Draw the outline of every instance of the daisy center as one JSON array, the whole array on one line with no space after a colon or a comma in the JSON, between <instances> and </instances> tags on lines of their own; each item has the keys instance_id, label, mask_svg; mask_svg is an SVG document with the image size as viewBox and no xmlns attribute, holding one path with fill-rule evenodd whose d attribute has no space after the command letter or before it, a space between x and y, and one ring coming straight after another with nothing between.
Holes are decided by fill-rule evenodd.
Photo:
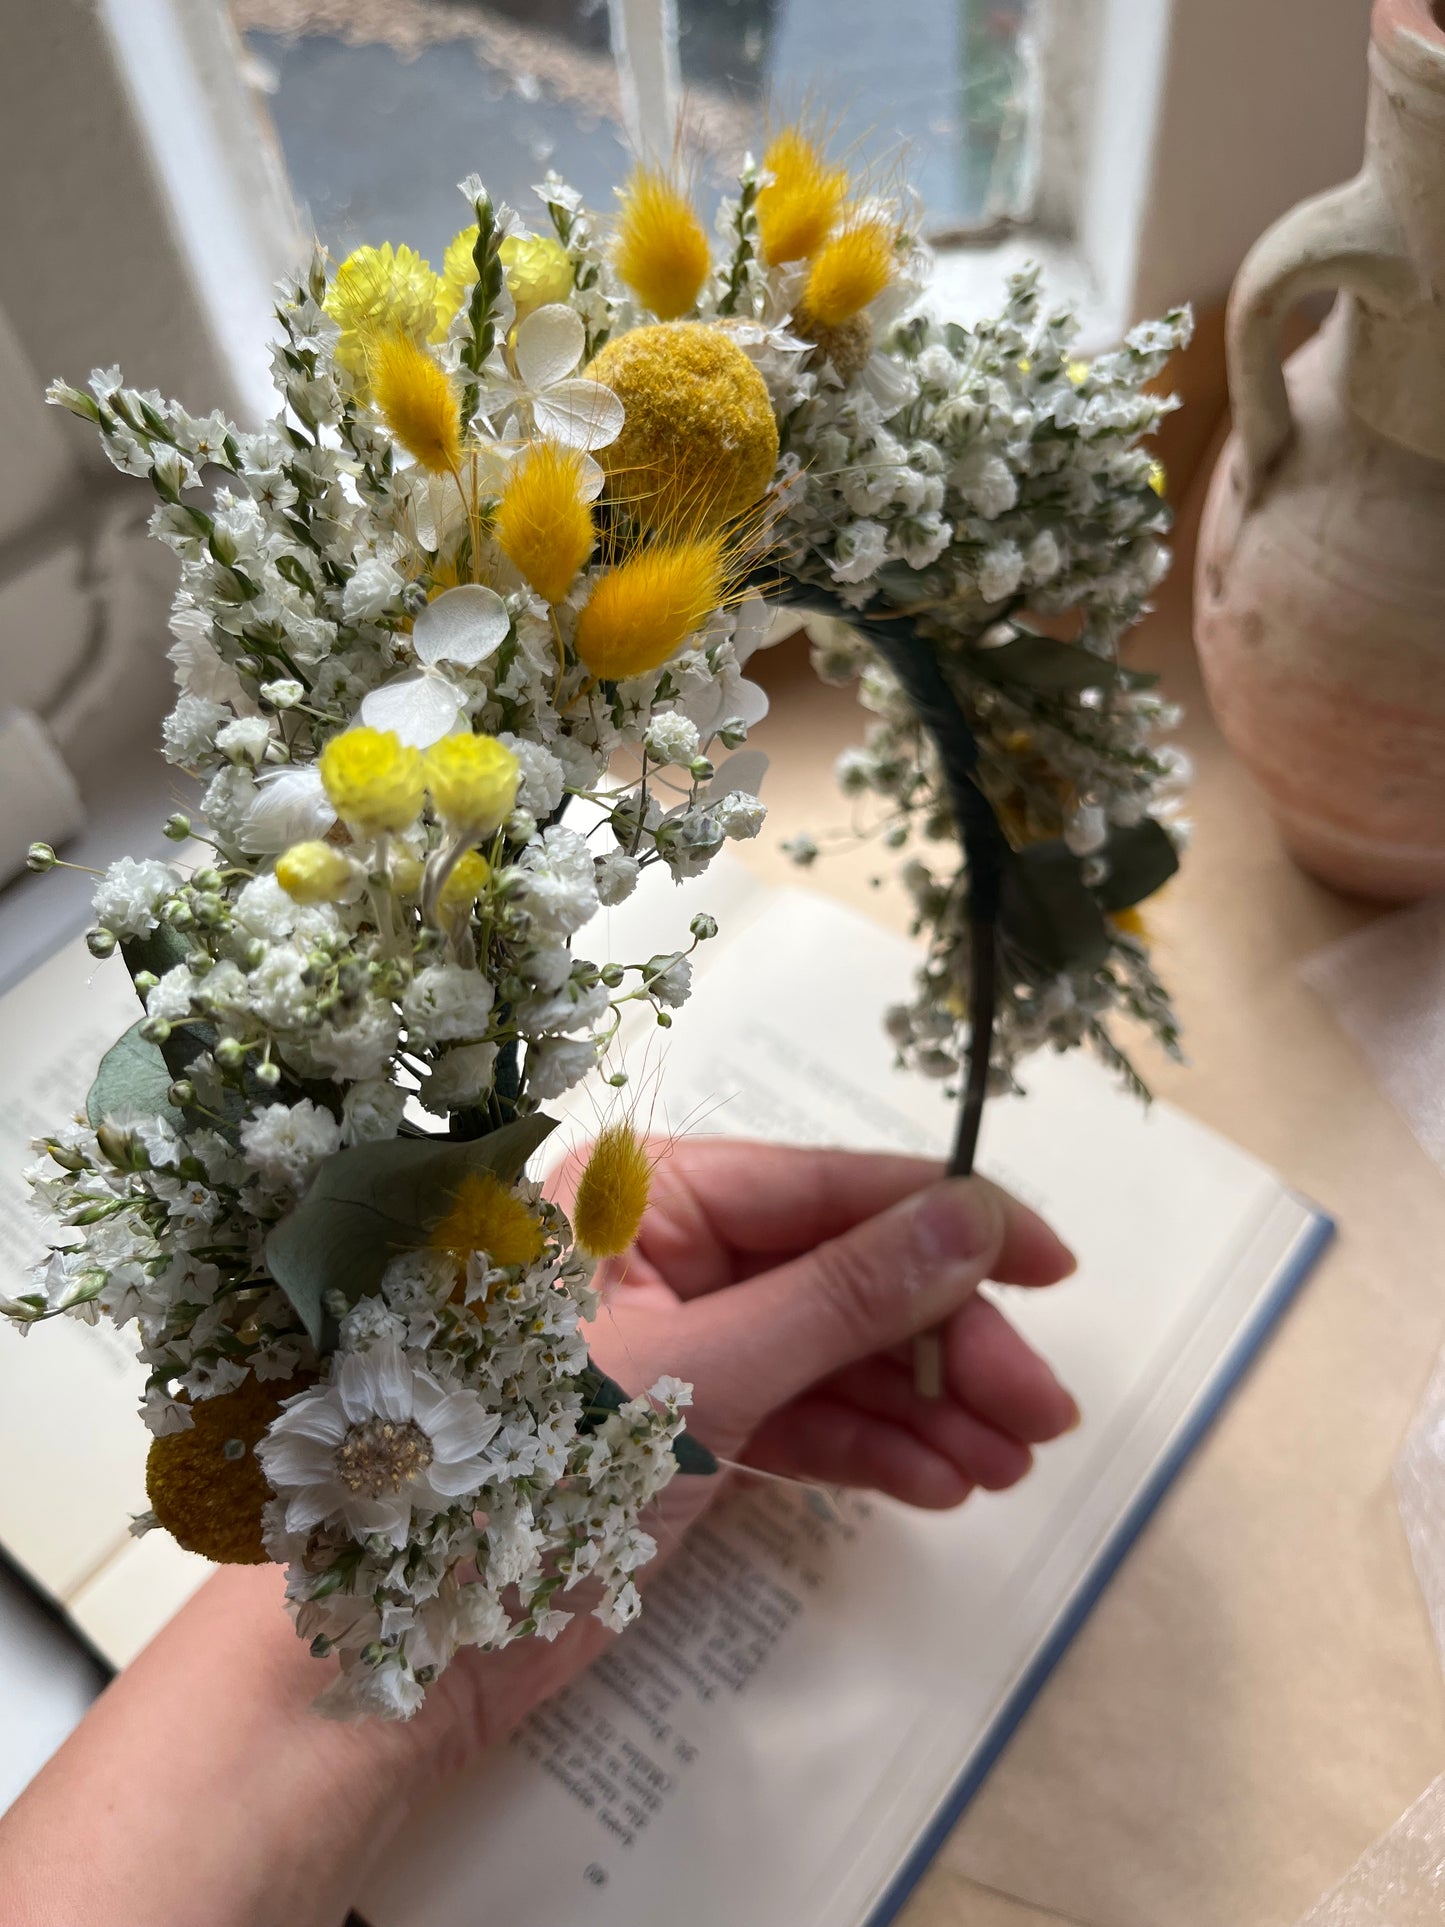
<instances>
[{"instance_id":1,"label":"daisy center","mask_svg":"<svg viewBox=\"0 0 1445 1927\"><path fill-rule=\"evenodd\" d=\"M336 1477L352 1492L374 1498L394 1493L433 1464L434 1448L428 1434L413 1420L395 1421L376 1416L351 1427L336 1450Z\"/></svg>"}]
</instances>

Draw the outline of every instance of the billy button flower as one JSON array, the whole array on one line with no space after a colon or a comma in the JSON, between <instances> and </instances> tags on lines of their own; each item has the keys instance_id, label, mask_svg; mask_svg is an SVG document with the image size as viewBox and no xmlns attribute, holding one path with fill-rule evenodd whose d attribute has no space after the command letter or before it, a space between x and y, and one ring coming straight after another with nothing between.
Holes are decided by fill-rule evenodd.
<instances>
[{"instance_id":1,"label":"billy button flower","mask_svg":"<svg viewBox=\"0 0 1445 1927\"><path fill-rule=\"evenodd\" d=\"M330 739L317 761L323 788L336 814L356 836L373 838L406 829L417 821L427 787L421 753L405 745L395 733L360 725Z\"/></svg>"},{"instance_id":2,"label":"billy button flower","mask_svg":"<svg viewBox=\"0 0 1445 1927\"><path fill-rule=\"evenodd\" d=\"M842 208L848 189L848 173L829 165L819 143L795 123L780 130L769 143L763 157L763 170L770 178L758 195L756 208L763 259L772 265L810 258L823 246Z\"/></svg>"},{"instance_id":3,"label":"billy button flower","mask_svg":"<svg viewBox=\"0 0 1445 1927\"><path fill-rule=\"evenodd\" d=\"M672 321L693 311L712 264L708 236L687 195L660 168L640 167L634 170L621 193L621 210L613 245L613 264L617 274L647 308L662 321Z\"/></svg>"},{"instance_id":4,"label":"billy button flower","mask_svg":"<svg viewBox=\"0 0 1445 1927\"><path fill-rule=\"evenodd\" d=\"M768 489L778 457L778 430L767 388L753 363L724 329L697 322L669 322L633 329L605 345L587 371L622 402L622 431L599 453L609 496L649 526L695 531L720 527L753 507Z\"/></svg>"},{"instance_id":5,"label":"billy button flower","mask_svg":"<svg viewBox=\"0 0 1445 1927\"><path fill-rule=\"evenodd\" d=\"M261 1539L262 1511L272 1493L253 1453L287 1399L309 1387L315 1376L309 1373L280 1381L260 1381L252 1373L235 1390L191 1404L192 1426L152 1440L146 1470L147 1496L158 1521L183 1548L221 1564L264 1564L269 1558Z\"/></svg>"}]
</instances>

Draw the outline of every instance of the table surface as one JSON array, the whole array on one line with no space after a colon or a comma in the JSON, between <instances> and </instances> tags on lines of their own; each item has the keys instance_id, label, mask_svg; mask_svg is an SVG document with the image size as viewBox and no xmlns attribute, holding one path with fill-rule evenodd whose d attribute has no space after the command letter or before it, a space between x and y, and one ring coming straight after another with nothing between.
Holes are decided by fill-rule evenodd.
<instances>
[{"instance_id":1,"label":"table surface","mask_svg":"<svg viewBox=\"0 0 1445 1927\"><path fill-rule=\"evenodd\" d=\"M1337 1217L1340 1235L1062 1660L902 1918L908 1927L1290 1927L1445 1766L1445 1685L1395 1502L1391 1466L1445 1336L1439 1253L1445 1248L1445 1183L1298 967L1317 948L1380 913L1315 885L1285 857L1258 796L1221 741L1200 691L1189 625L1193 513L1178 532L1176 568L1130 654L1188 708L1178 739L1196 761L1191 851L1180 875L1148 909L1160 970L1177 995L1190 1064L1170 1066L1157 1051L1142 1060L1154 1090L1249 1149ZM780 837L844 820L818 769L860 732L852 693L821 688L800 670L775 679L773 711L756 740L771 751L767 844L742 849L760 874L785 879ZM875 849L819 860L807 880L903 927L900 894L869 884L884 860Z\"/></svg>"},{"instance_id":2,"label":"table surface","mask_svg":"<svg viewBox=\"0 0 1445 1927\"><path fill-rule=\"evenodd\" d=\"M1219 740L1200 694L1189 634L1189 527L1183 528L1175 573L1133 651L1189 709L1180 739L1196 759L1195 842L1181 875L1149 910L1162 971L1177 993L1191 1066L1146 1061L1156 1091L1247 1147L1337 1216L1341 1235L1063 1659L902 1917L910 1927L1289 1927L1445 1766L1445 1687L1395 1504L1390 1467L1445 1334L1438 1254L1445 1246L1445 1184L1298 969L1304 957L1375 913L1315 886L1284 858L1260 801ZM821 688L787 645L770 667L774 710L756 738L771 754L769 831L743 858L772 881L797 880L777 848L782 836L846 820L824 772L862 725L851 692ZM44 1751L88 1696L50 1629L32 1625L16 1650L22 1604L0 1598L0 1673L32 1684L46 1670L57 1696L31 1720L33 1742ZM872 887L880 853L869 848L821 860L807 880L902 928L907 912L896 886Z\"/></svg>"}]
</instances>

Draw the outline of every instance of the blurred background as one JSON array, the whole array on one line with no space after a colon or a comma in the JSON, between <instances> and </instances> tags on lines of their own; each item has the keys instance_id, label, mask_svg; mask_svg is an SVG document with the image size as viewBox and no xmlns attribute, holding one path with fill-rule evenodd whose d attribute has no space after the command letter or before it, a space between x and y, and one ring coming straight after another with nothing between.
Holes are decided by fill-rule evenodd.
<instances>
[{"instance_id":1,"label":"blurred background","mask_svg":"<svg viewBox=\"0 0 1445 1927\"><path fill-rule=\"evenodd\" d=\"M697 193L712 200L778 116L802 110L831 127L836 147L916 184L939 260L938 301L963 319L995 301L1008 270L1038 257L1052 288L1084 313L1087 346L1103 347L1138 316L1187 298L1202 308L1195 439L1207 441L1224 396L1217 310L1250 240L1299 196L1352 173L1361 149L1367 4L1359 0L937 0L185 0L52 0L0 18L0 156L9 185L0 224L0 880L0 986L20 975L84 917L84 878L30 880L21 867L31 838L68 839L83 862L140 847L173 799L153 741L168 682L163 646L169 559L143 542L144 503L107 469L92 437L41 403L45 380L119 362L128 380L253 425L271 411L266 344L271 284L317 234L338 255L363 240L405 240L435 259L464 217L454 183L475 168L498 197L535 212L532 184L555 167L604 215L632 154L679 152Z\"/></svg>"}]
</instances>

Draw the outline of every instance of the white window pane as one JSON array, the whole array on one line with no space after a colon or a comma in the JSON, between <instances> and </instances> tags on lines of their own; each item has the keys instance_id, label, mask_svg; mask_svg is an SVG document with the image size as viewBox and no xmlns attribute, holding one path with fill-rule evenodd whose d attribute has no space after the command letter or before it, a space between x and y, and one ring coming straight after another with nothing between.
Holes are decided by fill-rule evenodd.
<instances>
[{"instance_id":1,"label":"white window pane","mask_svg":"<svg viewBox=\"0 0 1445 1927\"><path fill-rule=\"evenodd\" d=\"M273 114L297 196L321 237L337 253L364 241L405 240L436 261L465 216L454 183L475 168L497 197L534 213L531 185L553 166L604 213L630 160L605 0L257 0L232 0L232 10ZM770 118L797 110L835 127L839 150L889 159L907 142L907 172L924 196L929 232L942 236L1028 216L1032 174L1030 0L814 0L678 0L676 14L690 166L705 199L727 186L748 146L759 151Z\"/></svg>"}]
</instances>

